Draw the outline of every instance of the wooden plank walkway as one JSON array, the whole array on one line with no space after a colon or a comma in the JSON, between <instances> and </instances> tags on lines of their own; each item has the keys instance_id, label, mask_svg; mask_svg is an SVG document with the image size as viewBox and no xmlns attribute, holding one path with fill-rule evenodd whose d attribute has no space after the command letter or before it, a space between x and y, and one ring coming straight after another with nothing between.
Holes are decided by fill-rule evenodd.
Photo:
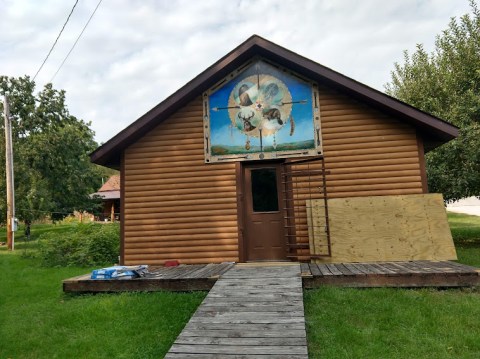
<instances>
[{"instance_id":1,"label":"wooden plank walkway","mask_svg":"<svg viewBox=\"0 0 480 359\"><path fill-rule=\"evenodd\" d=\"M234 266L234 263L226 262L228 263L195 265L184 265L173 267L161 267L154 270L145 277L127 280L91 280L89 274L67 279L63 281L63 288L64 292L108 292L131 291L158 291L162 290L179 291L204 290L210 290L220 276Z\"/></svg>"},{"instance_id":2,"label":"wooden plank walkway","mask_svg":"<svg viewBox=\"0 0 480 359\"><path fill-rule=\"evenodd\" d=\"M289 264L283 265L264 265L238 264L220 277L194 315L178 337L165 358L284 358L308 358L303 302L302 281L300 274L300 264Z\"/></svg>"},{"instance_id":3,"label":"wooden plank walkway","mask_svg":"<svg viewBox=\"0 0 480 359\"><path fill-rule=\"evenodd\" d=\"M329 285L351 287L446 287L480 286L480 269L458 263L449 261L404 261L402 262L349 263L318 264L312 263L302 263L301 268L304 286L306 288L316 288L323 285Z\"/></svg>"}]
</instances>

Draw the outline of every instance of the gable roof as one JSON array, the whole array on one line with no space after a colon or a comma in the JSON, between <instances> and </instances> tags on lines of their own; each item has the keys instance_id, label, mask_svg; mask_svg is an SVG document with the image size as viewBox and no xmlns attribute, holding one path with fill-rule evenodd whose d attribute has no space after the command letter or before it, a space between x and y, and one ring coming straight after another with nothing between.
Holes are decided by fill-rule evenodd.
<instances>
[{"instance_id":1,"label":"gable roof","mask_svg":"<svg viewBox=\"0 0 480 359\"><path fill-rule=\"evenodd\" d=\"M101 187L97 192L91 194L90 197L93 197L92 198L96 196L100 197L103 199L120 199L120 187L121 185L120 180L120 176L118 175L112 175Z\"/></svg>"},{"instance_id":2,"label":"gable roof","mask_svg":"<svg viewBox=\"0 0 480 359\"><path fill-rule=\"evenodd\" d=\"M223 57L170 96L142 116L97 149L90 155L92 162L109 167L119 169L122 151L180 108L197 97L248 60L255 56L261 56L310 79L320 84L327 86L367 104L383 112L415 126L424 140L425 150L430 150L458 136L458 128L447 122L343 75L337 72L267 40L255 34Z\"/></svg>"},{"instance_id":3,"label":"gable roof","mask_svg":"<svg viewBox=\"0 0 480 359\"><path fill-rule=\"evenodd\" d=\"M98 191L99 192L113 191L117 191L120 190L120 176L118 175L112 175L101 187Z\"/></svg>"}]
</instances>

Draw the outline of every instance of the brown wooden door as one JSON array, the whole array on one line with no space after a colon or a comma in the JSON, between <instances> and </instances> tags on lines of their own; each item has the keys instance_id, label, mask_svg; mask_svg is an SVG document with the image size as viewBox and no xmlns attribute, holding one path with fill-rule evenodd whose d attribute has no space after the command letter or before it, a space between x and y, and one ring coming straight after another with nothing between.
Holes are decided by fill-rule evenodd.
<instances>
[{"instance_id":1,"label":"brown wooden door","mask_svg":"<svg viewBox=\"0 0 480 359\"><path fill-rule=\"evenodd\" d=\"M286 243L284 235L283 195L281 189L281 164L277 163L269 164L243 164L244 206L244 237L245 255L247 261L264 260L286 260Z\"/></svg>"}]
</instances>

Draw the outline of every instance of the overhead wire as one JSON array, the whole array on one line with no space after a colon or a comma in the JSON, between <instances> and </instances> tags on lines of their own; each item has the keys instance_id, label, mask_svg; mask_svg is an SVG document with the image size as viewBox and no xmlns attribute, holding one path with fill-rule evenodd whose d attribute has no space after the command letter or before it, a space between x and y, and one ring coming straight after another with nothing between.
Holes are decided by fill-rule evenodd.
<instances>
[{"instance_id":1,"label":"overhead wire","mask_svg":"<svg viewBox=\"0 0 480 359\"><path fill-rule=\"evenodd\" d=\"M99 0L99 1L93 12L82 30L71 48L57 70L53 76L50 81L51 82L53 81L60 70L63 66L66 61L78 42L80 38L89 24L91 20L95 14L98 8L103 0Z\"/></svg>"},{"instance_id":2,"label":"overhead wire","mask_svg":"<svg viewBox=\"0 0 480 359\"><path fill-rule=\"evenodd\" d=\"M34 81L46 62L54 48L58 41L65 27L69 21L70 18L79 0L76 0L76 1L69 14L63 26L54 43L51 48L46 57L37 71L34 77L33 76L33 81Z\"/></svg>"},{"instance_id":3,"label":"overhead wire","mask_svg":"<svg viewBox=\"0 0 480 359\"><path fill-rule=\"evenodd\" d=\"M51 83L65 63L69 56L73 50L89 24L103 0L99 0L97 5L76 40L50 81ZM79 0L76 0L74 5L71 10L55 41L47 55L33 78L34 81L45 64L53 50L65 28ZM40 213L59 214L71 214L67 212L45 211L28 209L17 208L17 210L22 211L33 213L34 212Z\"/></svg>"}]
</instances>

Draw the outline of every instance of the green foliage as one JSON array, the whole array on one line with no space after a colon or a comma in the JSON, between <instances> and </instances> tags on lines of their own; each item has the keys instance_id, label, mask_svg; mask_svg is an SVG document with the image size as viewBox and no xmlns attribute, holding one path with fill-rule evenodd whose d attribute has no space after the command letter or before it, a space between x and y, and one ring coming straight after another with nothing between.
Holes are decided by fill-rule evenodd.
<instances>
[{"instance_id":1,"label":"green foliage","mask_svg":"<svg viewBox=\"0 0 480 359\"><path fill-rule=\"evenodd\" d=\"M435 52L428 54L421 45L417 45L416 52L411 55L405 50L403 65L396 63L390 83L386 85L387 93L401 100L452 123L460 128L459 137L427 154L426 158L428 181L430 191L443 193L447 201L480 194L480 123L480 12L475 2L471 1L472 14L463 15L459 20L452 18L447 29L437 36Z\"/></svg>"},{"instance_id":2,"label":"green foliage","mask_svg":"<svg viewBox=\"0 0 480 359\"><path fill-rule=\"evenodd\" d=\"M42 234L39 240L40 257L44 266L98 266L111 265L118 261L119 249L119 223L108 224L91 223L89 224L82 224L72 225L68 231L57 233L54 232Z\"/></svg>"},{"instance_id":3,"label":"green foliage","mask_svg":"<svg viewBox=\"0 0 480 359\"><path fill-rule=\"evenodd\" d=\"M102 170L89 162L89 153L97 147L90 124L71 115L66 107L64 90L54 90L51 84L47 84L38 94L34 95L35 83L27 76L18 78L0 77L0 95L8 94L12 124L12 132L14 155L15 184L17 216L22 220L32 220L51 215L54 219L60 219L76 210L91 210L97 208L99 202L90 200L89 194L95 192L101 184ZM0 213L5 213L5 167L0 165ZM5 150L0 152L0 162L5 163ZM0 136L0 148L4 148L4 136ZM0 128L3 132L3 121L0 121ZM5 215L0 215L0 221L4 221ZM0 107L3 113L3 101Z\"/></svg>"}]
</instances>

